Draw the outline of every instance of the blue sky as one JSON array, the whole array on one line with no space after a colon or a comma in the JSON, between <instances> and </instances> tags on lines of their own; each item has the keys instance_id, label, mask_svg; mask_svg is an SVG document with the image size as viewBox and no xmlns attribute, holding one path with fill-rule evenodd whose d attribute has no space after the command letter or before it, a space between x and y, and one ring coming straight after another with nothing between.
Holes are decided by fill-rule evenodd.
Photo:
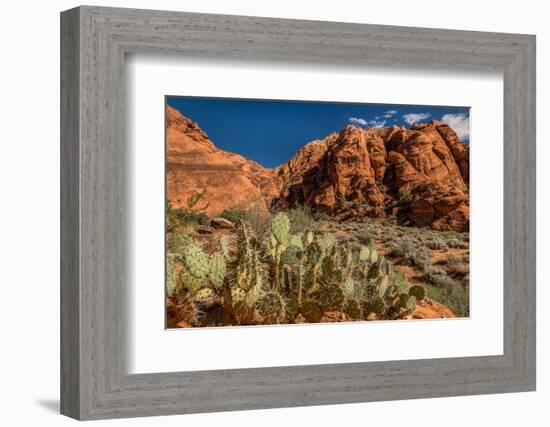
<instances>
[{"instance_id":1,"label":"blue sky","mask_svg":"<svg viewBox=\"0 0 550 427\"><path fill-rule=\"evenodd\" d=\"M449 107L409 105L294 101L183 97L172 97L168 96L166 102L197 123L209 136L211 140L217 147L240 154L261 164L266 167L273 168L289 160L297 150L311 140L323 138L334 131L338 131L350 123L362 127L378 127L395 125L409 127L414 123L429 121L433 119L446 121L459 135L463 142L469 142L469 107Z\"/></svg>"}]
</instances>

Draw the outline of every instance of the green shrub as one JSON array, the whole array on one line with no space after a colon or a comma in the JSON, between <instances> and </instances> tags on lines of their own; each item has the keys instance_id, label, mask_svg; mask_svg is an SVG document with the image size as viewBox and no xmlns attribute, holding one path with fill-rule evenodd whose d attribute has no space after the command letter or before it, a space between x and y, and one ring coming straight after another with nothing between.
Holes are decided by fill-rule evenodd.
<instances>
[{"instance_id":1,"label":"green shrub","mask_svg":"<svg viewBox=\"0 0 550 427\"><path fill-rule=\"evenodd\" d=\"M450 288L458 285L456 281L455 281L446 274L446 272L441 269L437 268L430 267L425 271L424 278L426 281L436 286L441 287L445 287Z\"/></svg>"},{"instance_id":2,"label":"green shrub","mask_svg":"<svg viewBox=\"0 0 550 427\"><path fill-rule=\"evenodd\" d=\"M406 189L402 187L402 188L399 189L398 194L398 200L399 204L407 204L413 201L413 195Z\"/></svg>"},{"instance_id":3,"label":"green shrub","mask_svg":"<svg viewBox=\"0 0 550 427\"><path fill-rule=\"evenodd\" d=\"M240 209L236 207L224 210L220 216L236 224L241 220L246 222L252 229L256 233L261 234L266 228L270 220L270 216L262 209L258 206L253 206L246 209Z\"/></svg>"},{"instance_id":4,"label":"green shrub","mask_svg":"<svg viewBox=\"0 0 550 427\"><path fill-rule=\"evenodd\" d=\"M436 286L428 283L424 285L426 289L428 297L447 307L458 317L468 317L470 312L469 307L469 286L464 286L460 284L456 284L448 287L444 287Z\"/></svg>"},{"instance_id":5,"label":"green shrub","mask_svg":"<svg viewBox=\"0 0 550 427\"><path fill-rule=\"evenodd\" d=\"M376 234L371 232L367 230L363 230L355 234L355 236L363 245L370 246L373 244L376 237Z\"/></svg>"},{"instance_id":6,"label":"green shrub","mask_svg":"<svg viewBox=\"0 0 550 427\"><path fill-rule=\"evenodd\" d=\"M444 240L440 238L429 238L424 242L427 247L432 250L441 250L448 249L448 246Z\"/></svg>"},{"instance_id":7,"label":"green shrub","mask_svg":"<svg viewBox=\"0 0 550 427\"><path fill-rule=\"evenodd\" d=\"M324 212L312 212L312 216L315 221L320 222L330 221L331 219L330 215Z\"/></svg>"},{"instance_id":8,"label":"green shrub","mask_svg":"<svg viewBox=\"0 0 550 427\"><path fill-rule=\"evenodd\" d=\"M443 236L447 239L455 239L467 242L468 240L469 242L469 233L465 232L451 231L444 231L443 233L442 231Z\"/></svg>"},{"instance_id":9,"label":"green shrub","mask_svg":"<svg viewBox=\"0 0 550 427\"><path fill-rule=\"evenodd\" d=\"M449 254L447 258L446 263L450 271L455 274L462 275L468 273L469 269L469 256L461 256L453 254Z\"/></svg>"},{"instance_id":10,"label":"green shrub","mask_svg":"<svg viewBox=\"0 0 550 427\"><path fill-rule=\"evenodd\" d=\"M220 216L236 224L239 220L246 220L247 216L247 214L244 210L236 209L227 209L222 212Z\"/></svg>"},{"instance_id":11,"label":"green shrub","mask_svg":"<svg viewBox=\"0 0 550 427\"><path fill-rule=\"evenodd\" d=\"M403 238L389 244L389 251L388 255L394 257L402 259L403 263L417 266L423 268L431 262L431 251L426 247L411 238Z\"/></svg>"},{"instance_id":12,"label":"green shrub","mask_svg":"<svg viewBox=\"0 0 550 427\"><path fill-rule=\"evenodd\" d=\"M447 246L451 248L462 249L467 249L469 248L469 244L470 243L459 240L456 238L452 238L447 240Z\"/></svg>"},{"instance_id":13,"label":"green shrub","mask_svg":"<svg viewBox=\"0 0 550 427\"><path fill-rule=\"evenodd\" d=\"M210 220L207 214L203 212L199 211L193 211L181 208L173 208L170 202L167 199L166 206L166 224L168 231L174 231L178 226L195 225L208 225Z\"/></svg>"},{"instance_id":14,"label":"green shrub","mask_svg":"<svg viewBox=\"0 0 550 427\"><path fill-rule=\"evenodd\" d=\"M291 233L302 233L308 230L316 229L316 220L313 215L310 209L306 206L300 206L295 208L289 209L286 213L290 221L291 225Z\"/></svg>"}]
</instances>

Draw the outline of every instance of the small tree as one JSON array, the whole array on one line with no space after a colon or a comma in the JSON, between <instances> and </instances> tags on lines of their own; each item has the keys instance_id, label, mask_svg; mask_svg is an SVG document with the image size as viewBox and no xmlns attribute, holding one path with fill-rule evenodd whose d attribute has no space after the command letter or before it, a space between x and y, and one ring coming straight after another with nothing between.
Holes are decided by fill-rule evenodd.
<instances>
[{"instance_id":1,"label":"small tree","mask_svg":"<svg viewBox=\"0 0 550 427\"><path fill-rule=\"evenodd\" d=\"M403 187L399 189L398 194L398 200L400 204L407 204L413 201L413 196L407 189Z\"/></svg>"}]
</instances>

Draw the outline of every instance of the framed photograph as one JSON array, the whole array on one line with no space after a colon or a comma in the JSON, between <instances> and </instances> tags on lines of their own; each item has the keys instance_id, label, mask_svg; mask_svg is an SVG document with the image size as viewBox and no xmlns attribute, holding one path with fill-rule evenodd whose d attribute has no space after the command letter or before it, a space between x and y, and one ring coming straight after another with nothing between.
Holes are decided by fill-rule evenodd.
<instances>
[{"instance_id":1,"label":"framed photograph","mask_svg":"<svg viewBox=\"0 0 550 427\"><path fill-rule=\"evenodd\" d=\"M61 202L61 412L79 420L329 404L535 390L535 36L82 6L61 14Z\"/></svg>"},{"instance_id":2,"label":"framed photograph","mask_svg":"<svg viewBox=\"0 0 550 427\"><path fill-rule=\"evenodd\" d=\"M167 327L172 328L295 324L328 322L469 317L469 108L461 107L182 97L166 96L166 251Z\"/></svg>"}]
</instances>

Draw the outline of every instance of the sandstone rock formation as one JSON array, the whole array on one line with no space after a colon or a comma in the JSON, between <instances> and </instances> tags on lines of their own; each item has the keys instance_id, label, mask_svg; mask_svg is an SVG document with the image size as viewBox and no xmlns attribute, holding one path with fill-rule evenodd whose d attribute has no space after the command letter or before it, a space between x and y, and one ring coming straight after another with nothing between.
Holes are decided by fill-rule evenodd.
<instances>
[{"instance_id":1,"label":"sandstone rock formation","mask_svg":"<svg viewBox=\"0 0 550 427\"><path fill-rule=\"evenodd\" d=\"M456 318L457 316L450 310L446 307L429 298L425 298L425 299L419 302L418 303L415 310L410 317L413 319L426 319L449 318Z\"/></svg>"},{"instance_id":2,"label":"sandstone rock formation","mask_svg":"<svg viewBox=\"0 0 550 427\"><path fill-rule=\"evenodd\" d=\"M209 216L217 216L226 209L254 207L266 214L273 208L289 208L300 205L308 205L313 211L324 212L340 219L395 216L403 223L442 230L468 231L469 227L469 145L463 144L449 125L436 121L414 125L409 129L395 126L383 128L362 129L351 125L322 139L307 143L288 161L274 170L268 169L239 155L216 148L199 126L168 105L167 110L167 196L173 207L185 208L193 194L205 192L199 204Z\"/></svg>"},{"instance_id":3,"label":"sandstone rock formation","mask_svg":"<svg viewBox=\"0 0 550 427\"><path fill-rule=\"evenodd\" d=\"M363 129L349 125L338 134L332 134L325 139L307 144L290 161L275 170L282 183L281 192L275 204L283 208L304 204L316 211L326 212L341 218L368 216L380 217L395 216L412 225L429 227L441 230L467 231L469 227L469 191L468 184L469 146L460 142L454 131L445 124L436 121L418 124L409 129L394 126L385 128Z\"/></svg>"},{"instance_id":4,"label":"sandstone rock formation","mask_svg":"<svg viewBox=\"0 0 550 427\"><path fill-rule=\"evenodd\" d=\"M272 170L264 168L258 164L237 154L218 149L210 140L205 132L195 123L170 106L166 106L166 173L167 197L173 208L187 208L191 196L205 193L194 209L205 211L209 216L217 216L226 209L235 208L255 208L267 214L271 200L279 194L278 186Z\"/></svg>"}]
</instances>

